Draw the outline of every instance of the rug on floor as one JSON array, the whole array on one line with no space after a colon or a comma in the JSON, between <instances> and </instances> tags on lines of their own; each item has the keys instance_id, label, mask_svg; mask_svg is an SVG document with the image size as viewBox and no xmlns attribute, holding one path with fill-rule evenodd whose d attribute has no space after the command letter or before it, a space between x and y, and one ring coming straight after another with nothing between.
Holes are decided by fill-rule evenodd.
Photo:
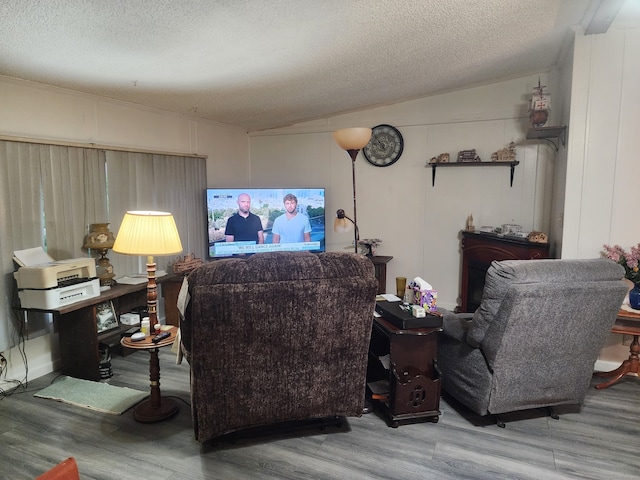
<instances>
[{"instance_id":1,"label":"rug on floor","mask_svg":"<svg viewBox=\"0 0 640 480\"><path fill-rule=\"evenodd\" d=\"M106 413L119 415L138 403L150 394L125 387L118 387L103 383L73 378L74 377L63 376L47 387L35 393L34 396L47 399L51 399L65 403Z\"/></svg>"}]
</instances>

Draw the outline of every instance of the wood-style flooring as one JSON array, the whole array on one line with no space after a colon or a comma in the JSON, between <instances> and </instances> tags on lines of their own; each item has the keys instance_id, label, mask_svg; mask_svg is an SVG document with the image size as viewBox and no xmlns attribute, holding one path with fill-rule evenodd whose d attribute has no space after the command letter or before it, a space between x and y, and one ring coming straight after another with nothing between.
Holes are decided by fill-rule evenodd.
<instances>
[{"instance_id":1,"label":"wood-style flooring","mask_svg":"<svg viewBox=\"0 0 640 480\"><path fill-rule=\"evenodd\" d=\"M590 389L582 409L557 409L561 420L553 420L542 411L521 413L505 417L507 428L499 428L489 419L476 417L444 395L440 405L442 414L438 423L425 422L390 428L378 413L348 419L342 427L310 428L290 432L201 444L193 439L189 402L189 368L187 363L176 365L174 355L166 348L161 350L161 387L163 395L176 397L181 406L179 413L171 419L156 424L142 424L134 421L131 409L119 417L34 397L34 393L49 384L58 374L53 373L29 382L27 391L0 400L0 479L32 479L68 456L76 457L82 479L153 480L172 479L494 479L637 479L640 475L640 379L632 376L605 390ZM148 352L140 351L126 357L114 355L112 362L114 374L109 384L148 390Z\"/></svg>"}]
</instances>

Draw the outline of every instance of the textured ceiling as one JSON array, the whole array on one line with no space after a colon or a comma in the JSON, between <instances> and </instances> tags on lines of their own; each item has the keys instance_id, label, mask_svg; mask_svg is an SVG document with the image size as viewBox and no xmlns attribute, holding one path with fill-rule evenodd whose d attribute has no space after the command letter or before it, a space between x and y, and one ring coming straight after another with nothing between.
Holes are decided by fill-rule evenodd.
<instances>
[{"instance_id":1,"label":"textured ceiling","mask_svg":"<svg viewBox=\"0 0 640 480\"><path fill-rule=\"evenodd\" d=\"M584 27L593 17L600 0L138 0L33 0L1 0L0 5L0 75L25 79L242 127L249 131L268 129L342 113L549 70L572 41L575 25Z\"/></svg>"}]
</instances>

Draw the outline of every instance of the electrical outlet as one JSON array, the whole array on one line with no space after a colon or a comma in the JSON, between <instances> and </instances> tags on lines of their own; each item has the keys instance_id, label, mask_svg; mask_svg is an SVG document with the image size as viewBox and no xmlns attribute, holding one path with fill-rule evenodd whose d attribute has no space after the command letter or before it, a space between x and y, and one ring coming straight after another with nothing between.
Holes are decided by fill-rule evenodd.
<instances>
[{"instance_id":1,"label":"electrical outlet","mask_svg":"<svg viewBox=\"0 0 640 480\"><path fill-rule=\"evenodd\" d=\"M633 335L623 334L622 345L625 346L630 346L633 340Z\"/></svg>"}]
</instances>

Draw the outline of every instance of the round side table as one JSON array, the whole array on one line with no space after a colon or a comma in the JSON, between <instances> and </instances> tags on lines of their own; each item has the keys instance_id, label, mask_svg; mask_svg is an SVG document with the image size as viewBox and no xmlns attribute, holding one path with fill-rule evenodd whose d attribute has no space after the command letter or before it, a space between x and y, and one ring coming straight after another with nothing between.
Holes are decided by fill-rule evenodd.
<instances>
[{"instance_id":1,"label":"round side table","mask_svg":"<svg viewBox=\"0 0 640 480\"><path fill-rule=\"evenodd\" d=\"M172 326L168 329L162 331L169 331L172 335L156 343L151 342L154 335L147 336L144 340L134 342L128 337L121 338L121 345L126 348L149 351L150 355L150 397L137 405L134 410L133 416L135 420L146 423L150 423L160 421L168 418L174 415L178 412L179 408L178 404L172 398L162 397L160 390L160 370L158 352L160 348L173 344L178 330L176 326Z\"/></svg>"}]
</instances>

